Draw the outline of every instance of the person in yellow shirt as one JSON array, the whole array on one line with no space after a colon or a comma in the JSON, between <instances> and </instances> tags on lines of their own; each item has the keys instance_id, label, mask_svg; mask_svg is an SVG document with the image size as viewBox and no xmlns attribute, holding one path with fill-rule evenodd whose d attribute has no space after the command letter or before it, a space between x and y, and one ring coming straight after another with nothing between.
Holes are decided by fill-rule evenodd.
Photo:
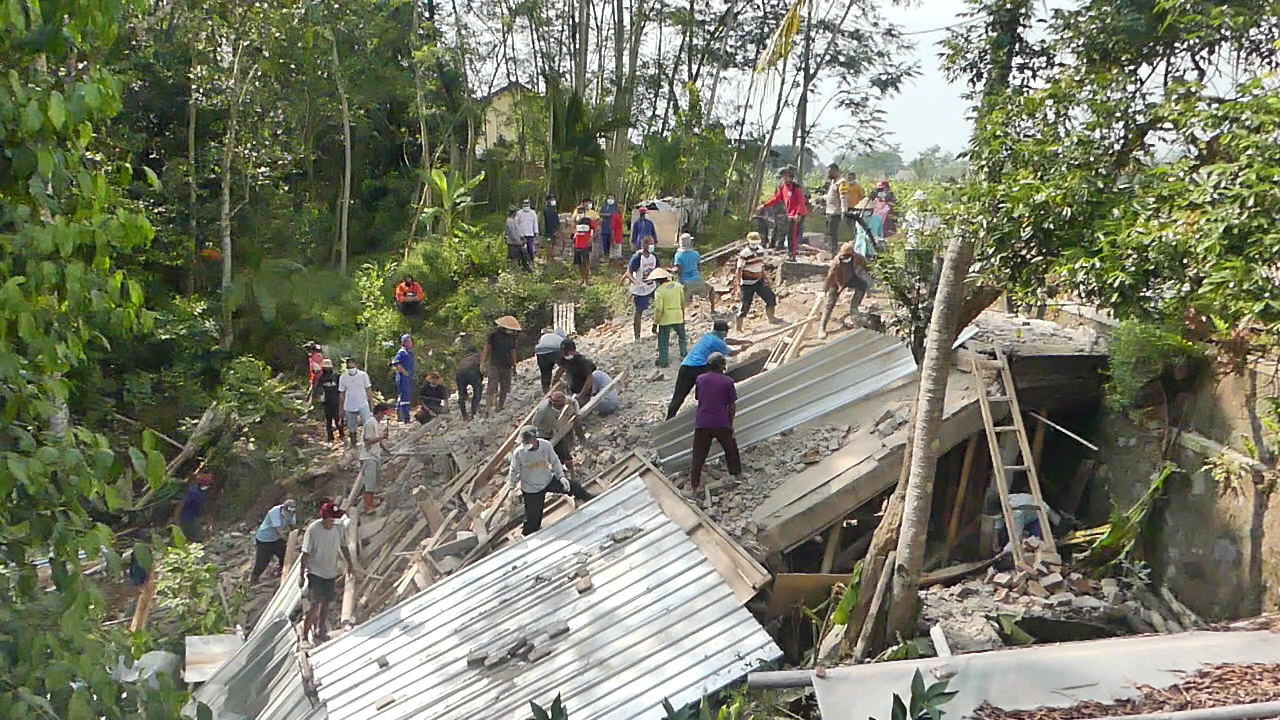
<instances>
[{"instance_id":1,"label":"person in yellow shirt","mask_svg":"<svg viewBox=\"0 0 1280 720\"><path fill-rule=\"evenodd\" d=\"M858 206L866 196L864 190L856 179L856 173L851 170L846 173L842 186L844 217L853 234L852 236L857 239L859 230L857 220L860 213Z\"/></svg>"},{"instance_id":2,"label":"person in yellow shirt","mask_svg":"<svg viewBox=\"0 0 1280 720\"><path fill-rule=\"evenodd\" d=\"M669 366L669 347L670 333L674 331L678 339L680 355L682 359L688 352L685 324L685 298L684 287L666 269L659 267L650 272L648 276L649 280L663 281L654 294L654 331L658 338L658 355L656 365L664 368Z\"/></svg>"}]
</instances>

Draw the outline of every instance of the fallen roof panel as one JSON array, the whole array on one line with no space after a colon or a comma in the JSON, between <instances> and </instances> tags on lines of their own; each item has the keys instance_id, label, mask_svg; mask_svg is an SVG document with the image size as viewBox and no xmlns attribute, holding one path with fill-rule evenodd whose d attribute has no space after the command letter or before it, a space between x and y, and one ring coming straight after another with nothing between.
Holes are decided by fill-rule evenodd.
<instances>
[{"instance_id":1,"label":"fallen roof panel","mask_svg":"<svg viewBox=\"0 0 1280 720\"><path fill-rule=\"evenodd\" d=\"M1120 638L1036 646L939 658L880 663L827 669L824 676L812 678L822 716L829 719L857 717L890 717L893 693L908 699L914 672L919 669L927 684L950 677L949 689L958 694L942 708L948 717L969 717L984 701L1006 711L1053 707L1068 707L1085 701L1112 702L1140 695L1135 686L1169 687L1206 665L1280 662L1280 636L1269 631L1237 632L1198 631L1175 634Z\"/></svg>"},{"instance_id":2,"label":"fallen roof panel","mask_svg":"<svg viewBox=\"0 0 1280 720\"><path fill-rule=\"evenodd\" d=\"M865 397L874 395L903 382L916 374L916 364L909 350L896 338L868 330L860 329L771 370L752 377L739 384L735 430L739 447L746 448ZM654 442L663 471L671 472L687 468L691 461L692 433L696 405L654 427ZM709 461L723 454L717 445Z\"/></svg>"},{"instance_id":3,"label":"fallen roof panel","mask_svg":"<svg viewBox=\"0 0 1280 720\"><path fill-rule=\"evenodd\" d=\"M193 693L193 700L207 705L216 720L244 720L254 718L266 720L324 720L327 716L322 705L306 695L297 650L297 636L287 615L278 614L268 619L264 618L248 641L229 659L221 665L216 673ZM199 717L192 706L183 713L189 717Z\"/></svg>"},{"instance_id":4,"label":"fallen roof panel","mask_svg":"<svg viewBox=\"0 0 1280 720\"><path fill-rule=\"evenodd\" d=\"M781 651L741 603L681 525L666 515L639 475L633 475L557 523L476 563L311 652L318 692L334 720L408 718L526 720L530 701L548 704L560 693L575 720L663 717L663 698L680 707L723 687L763 663L781 657ZM514 657L487 668L468 666L468 655L482 650L499 655L523 636L550 653L534 662ZM579 594L571 574L584 563L594 588ZM555 638L538 637L563 621L568 632Z\"/></svg>"}]
</instances>

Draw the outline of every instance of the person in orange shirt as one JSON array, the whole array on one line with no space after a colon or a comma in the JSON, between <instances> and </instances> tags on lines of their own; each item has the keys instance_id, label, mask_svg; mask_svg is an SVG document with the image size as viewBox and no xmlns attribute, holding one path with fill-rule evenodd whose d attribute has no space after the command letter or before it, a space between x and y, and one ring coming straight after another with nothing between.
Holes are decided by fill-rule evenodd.
<instances>
[{"instance_id":1,"label":"person in orange shirt","mask_svg":"<svg viewBox=\"0 0 1280 720\"><path fill-rule=\"evenodd\" d=\"M402 281L395 287L395 298L400 311L406 316L419 314L422 308L423 294L423 287L410 276L406 275Z\"/></svg>"}]
</instances>

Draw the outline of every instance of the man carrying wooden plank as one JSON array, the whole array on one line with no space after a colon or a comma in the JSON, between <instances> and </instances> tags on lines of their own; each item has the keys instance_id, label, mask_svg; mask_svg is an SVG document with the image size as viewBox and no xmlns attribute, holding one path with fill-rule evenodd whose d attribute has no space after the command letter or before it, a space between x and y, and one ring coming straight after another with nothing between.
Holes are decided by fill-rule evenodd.
<instances>
[{"instance_id":1,"label":"man carrying wooden plank","mask_svg":"<svg viewBox=\"0 0 1280 720\"><path fill-rule=\"evenodd\" d=\"M339 554L346 560L348 583L355 566L347 546L344 528L335 522L346 514L334 502L325 502L320 509L320 518L312 521L308 526L303 537L299 586L309 588L310 606L305 617L302 634L303 640L307 640L314 629L317 642L323 642L328 639L326 617L329 603L335 595L335 581L341 573L338 562Z\"/></svg>"}]
</instances>

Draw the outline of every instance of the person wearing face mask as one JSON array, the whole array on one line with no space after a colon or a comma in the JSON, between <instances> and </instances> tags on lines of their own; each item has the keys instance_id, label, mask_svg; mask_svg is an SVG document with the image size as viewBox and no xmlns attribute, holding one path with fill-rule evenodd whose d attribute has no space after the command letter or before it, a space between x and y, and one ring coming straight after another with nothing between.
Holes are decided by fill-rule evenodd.
<instances>
[{"instance_id":1,"label":"person wearing face mask","mask_svg":"<svg viewBox=\"0 0 1280 720\"><path fill-rule=\"evenodd\" d=\"M397 415L401 423L409 423L412 413L415 364L415 357L412 351L413 343L409 334L403 334L400 339L400 347L391 363L395 373L397 392Z\"/></svg>"},{"instance_id":2,"label":"person wearing face mask","mask_svg":"<svg viewBox=\"0 0 1280 720\"><path fill-rule=\"evenodd\" d=\"M646 241L656 243L657 239L656 228L655 224L648 216L648 208L642 206L637 209L637 215L631 230L631 241L633 248L633 252L639 250Z\"/></svg>"},{"instance_id":3,"label":"person wearing face mask","mask_svg":"<svg viewBox=\"0 0 1280 720\"><path fill-rule=\"evenodd\" d=\"M652 243L646 242L630 259L625 279L629 283L634 305L633 322L633 337L636 341L640 340L642 315L649 307L656 288L656 284L648 280L649 274L657 268L658 262L657 256L652 252Z\"/></svg>"},{"instance_id":4,"label":"person wearing face mask","mask_svg":"<svg viewBox=\"0 0 1280 720\"><path fill-rule=\"evenodd\" d=\"M579 268L581 280L584 285L589 282L593 239L600 226L600 216L592 208L592 203L589 198L584 198L573 214L573 264Z\"/></svg>"},{"instance_id":5,"label":"person wearing face mask","mask_svg":"<svg viewBox=\"0 0 1280 720\"><path fill-rule=\"evenodd\" d=\"M349 447L355 447L359 430L370 416L373 404L372 383L367 373L360 369L355 358L348 357L345 361L346 373L340 378L338 387L341 405L345 414Z\"/></svg>"},{"instance_id":6,"label":"person wearing face mask","mask_svg":"<svg viewBox=\"0 0 1280 720\"><path fill-rule=\"evenodd\" d=\"M610 248L614 241L614 229L613 224L614 216L620 213L614 195L609 195L606 199L604 204L600 210L601 228L600 237L601 257L605 258L609 256Z\"/></svg>"},{"instance_id":7,"label":"person wearing face mask","mask_svg":"<svg viewBox=\"0 0 1280 720\"><path fill-rule=\"evenodd\" d=\"M517 230L524 243L530 263L536 256L536 240L538 233L538 213L531 208L531 200L527 198L522 201L521 207L516 214L516 220Z\"/></svg>"},{"instance_id":8,"label":"person wearing face mask","mask_svg":"<svg viewBox=\"0 0 1280 720\"><path fill-rule=\"evenodd\" d=\"M560 229L560 217L557 205L557 199L555 195L547 194L543 214L542 230L545 240L546 258L549 263L554 258L556 237Z\"/></svg>"},{"instance_id":9,"label":"person wearing face mask","mask_svg":"<svg viewBox=\"0 0 1280 720\"><path fill-rule=\"evenodd\" d=\"M870 278L865 258L855 250L854 242L842 245L836 258L832 260L825 280L824 289L826 296L826 305L822 316L818 337L824 340L827 336L827 326L839 297L842 291L847 288L852 291L849 320L857 314L859 306L870 286Z\"/></svg>"},{"instance_id":10,"label":"person wearing face mask","mask_svg":"<svg viewBox=\"0 0 1280 720\"><path fill-rule=\"evenodd\" d=\"M513 205L508 207L508 213L505 225L505 239L507 247L509 261L518 262L525 272L531 271L531 260L527 253L524 239L521 235L517 218L517 208Z\"/></svg>"},{"instance_id":11,"label":"person wearing face mask","mask_svg":"<svg viewBox=\"0 0 1280 720\"><path fill-rule=\"evenodd\" d=\"M803 187L796 180L796 170L788 165L779 172L781 182L774 197L756 208L757 213L769 208L780 205L784 207L789 222L788 247L789 259L795 261L803 231L804 220L808 213L808 204Z\"/></svg>"},{"instance_id":12,"label":"person wearing face mask","mask_svg":"<svg viewBox=\"0 0 1280 720\"><path fill-rule=\"evenodd\" d=\"M541 528L547 492L569 495L584 502L594 498L575 480L565 478L564 468L551 443L538 437L536 428L526 427L521 432L520 446L511 455L508 483L511 488L520 487L524 510L523 535L529 536ZM513 493L512 498L514 506L515 497Z\"/></svg>"},{"instance_id":13,"label":"person wearing face mask","mask_svg":"<svg viewBox=\"0 0 1280 720\"><path fill-rule=\"evenodd\" d=\"M322 362L322 370L317 382L322 401L325 421L325 429L327 440L332 443L335 439L335 433L340 440L343 426L339 386L341 377L334 369L332 360L326 358Z\"/></svg>"}]
</instances>

